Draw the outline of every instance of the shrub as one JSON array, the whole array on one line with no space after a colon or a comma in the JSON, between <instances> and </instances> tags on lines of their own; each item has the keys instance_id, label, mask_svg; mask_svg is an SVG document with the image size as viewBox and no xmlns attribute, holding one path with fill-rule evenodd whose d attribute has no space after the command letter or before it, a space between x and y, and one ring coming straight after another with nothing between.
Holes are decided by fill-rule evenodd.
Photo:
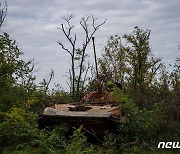
<instances>
[{"instance_id":1,"label":"shrub","mask_svg":"<svg viewBox=\"0 0 180 154\"><path fill-rule=\"evenodd\" d=\"M66 153L69 154L85 154L85 153L89 154L100 153L100 150L96 148L96 147L91 144L88 144L87 139L81 131L82 131L83 126L79 126L81 127L79 128L76 130L75 130L73 134L70 138L70 140L66 148Z\"/></svg>"},{"instance_id":2,"label":"shrub","mask_svg":"<svg viewBox=\"0 0 180 154\"><path fill-rule=\"evenodd\" d=\"M113 93L117 98L118 96L119 103L122 108L124 115L121 120L121 124L119 126L119 133L120 131L118 138L119 138L119 142L124 143L133 142L142 143L146 141L151 142L149 141L153 142L155 141L157 136L156 135L159 126L158 125L160 118L161 112L163 108L163 102L161 102L157 104L155 104L152 110L142 109L138 108L136 104L125 95L122 91L117 88L115 88Z\"/></svg>"},{"instance_id":3,"label":"shrub","mask_svg":"<svg viewBox=\"0 0 180 154\"><path fill-rule=\"evenodd\" d=\"M5 151L11 150L12 151L17 150L29 152L36 151L36 153L52 153L56 151L64 149L65 143L66 141L64 135L65 137L65 130L66 128L62 126L57 127L50 131L48 130L39 130L38 127L37 119L37 115L33 113L24 111L24 110L18 108L14 108L8 113L2 113L1 111L1 118L3 122L0 125L0 137L2 140L0 141L1 149L3 149L6 147Z\"/></svg>"}]
</instances>

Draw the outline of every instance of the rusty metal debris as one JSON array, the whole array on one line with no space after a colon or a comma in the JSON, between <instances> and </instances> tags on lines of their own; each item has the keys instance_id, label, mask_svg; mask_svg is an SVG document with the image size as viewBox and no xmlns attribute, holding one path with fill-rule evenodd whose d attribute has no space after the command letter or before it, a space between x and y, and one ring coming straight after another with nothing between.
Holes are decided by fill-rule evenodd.
<instances>
[{"instance_id":1,"label":"rusty metal debris","mask_svg":"<svg viewBox=\"0 0 180 154\"><path fill-rule=\"evenodd\" d=\"M121 107L118 106L116 102L113 102L113 99L116 100L110 93L106 92L102 92L101 94L95 93L90 93L84 96L80 102L78 103L60 104L56 104L52 106L48 107L46 107L39 121L41 127L52 127L56 125L58 125L62 123L67 123L71 132L75 129L72 128L79 128L82 124L84 129L85 130L92 133L97 136L102 136L104 132L108 130L109 131L116 132L117 128L117 126L119 123L122 115L122 111Z\"/></svg>"},{"instance_id":2,"label":"rusty metal debris","mask_svg":"<svg viewBox=\"0 0 180 154\"><path fill-rule=\"evenodd\" d=\"M49 115L60 116L77 117L103 117L108 118L114 116L118 118L121 117L122 113L121 108L114 107L107 105L100 106L94 105L88 105L70 104L59 104L57 105L53 105L55 106L48 107L44 110L43 115Z\"/></svg>"}]
</instances>

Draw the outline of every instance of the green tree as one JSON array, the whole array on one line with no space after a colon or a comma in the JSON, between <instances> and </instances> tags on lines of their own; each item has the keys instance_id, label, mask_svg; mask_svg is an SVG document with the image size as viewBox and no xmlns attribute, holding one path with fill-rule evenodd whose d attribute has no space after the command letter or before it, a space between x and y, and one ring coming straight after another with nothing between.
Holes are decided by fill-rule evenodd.
<instances>
[{"instance_id":1,"label":"green tree","mask_svg":"<svg viewBox=\"0 0 180 154\"><path fill-rule=\"evenodd\" d=\"M35 85L35 76L33 76L34 65L32 60L28 61L27 62L21 59L22 52L19 49L17 45L16 41L10 39L8 34L4 33L3 35L0 35L0 111L4 111L3 112L7 111L13 107L30 108L35 111L36 110L37 112L41 112L44 107L44 104L46 100L47 85L48 87L49 82L47 82L40 86Z\"/></svg>"},{"instance_id":2,"label":"green tree","mask_svg":"<svg viewBox=\"0 0 180 154\"><path fill-rule=\"evenodd\" d=\"M99 59L99 63L100 73L101 80L106 83L107 81L120 82L122 85L125 81L126 69L126 53L121 43L121 39L120 37L116 35L115 37L111 36L108 40L107 44L104 48L104 51L102 55L102 58Z\"/></svg>"},{"instance_id":3,"label":"green tree","mask_svg":"<svg viewBox=\"0 0 180 154\"><path fill-rule=\"evenodd\" d=\"M39 130L37 120L37 113L42 112L43 107L47 92L49 83L53 75L53 71L50 75L49 81L44 80L39 87L35 83L35 77L32 75L34 66L32 61L25 62L25 61L21 59L22 52L18 48L16 41L10 39L9 35L6 33L2 34L4 35L0 35L0 151L7 151L7 153L18 150L17 152L21 152L26 151L25 153L49 153L53 152L59 148L63 146L60 137L56 129L49 131Z\"/></svg>"},{"instance_id":4,"label":"green tree","mask_svg":"<svg viewBox=\"0 0 180 154\"><path fill-rule=\"evenodd\" d=\"M26 62L20 59L20 55L22 54L18 48L16 41L10 39L8 34L4 32L4 34L0 36L0 110L4 111L11 107L11 106L15 104L19 101L23 102L24 98L26 101L28 96L27 93L32 93L35 87L34 81L35 79L36 78L32 76L32 71L34 67L34 66L31 61Z\"/></svg>"},{"instance_id":5,"label":"green tree","mask_svg":"<svg viewBox=\"0 0 180 154\"><path fill-rule=\"evenodd\" d=\"M171 117L170 121L174 120L174 124L171 124L179 128L175 129L178 130L180 129L180 58L177 58L175 63L174 66L174 70L171 72L170 77L171 93L171 95L168 106L169 106L168 109L169 113L171 113L169 117Z\"/></svg>"},{"instance_id":6,"label":"green tree","mask_svg":"<svg viewBox=\"0 0 180 154\"><path fill-rule=\"evenodd\" d=\"M137 27L136 26L132 34L128 34L130 35L125 34L124 37L127 42L127 43L126 47L125 47L128 54L128 63L129 69L130 71L128 72L129 76L129 82L135 90L140 90L141 92L149 86L153 79L155 75L161 64L160 63L160 59L156 58L152 55L151 49L149 44L150 34L150 30L143 30Z\"/></svg>"},{"instance_id":7,"label":"green tree","mask_svg":"<svg viewBox=\"0 0 180 154\"><path fill-rule=\"evenodd\" d=\"M172 87L176 95L177 93L177 96L180 92L180 58L178 58L177 57L176 62L174 66L174 69L171 74L170 77L171 75L171 81Z\"/></svg>"}]
</instances>

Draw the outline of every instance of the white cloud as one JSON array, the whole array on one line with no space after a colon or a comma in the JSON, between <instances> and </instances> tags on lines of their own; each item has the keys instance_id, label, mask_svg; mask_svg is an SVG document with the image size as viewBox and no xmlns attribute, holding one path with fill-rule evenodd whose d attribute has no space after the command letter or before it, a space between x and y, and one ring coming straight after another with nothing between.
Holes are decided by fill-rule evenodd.
<instances>
[{"instance_id":1,"label":"white cloud","mask_svg":"<svg viewBox=\"0 0 180 154\"><path fill-rule=\"evenodd\" d=\"M26 59L35 59L35 62L38 62L37 67L41 68L39 71L38 76L39 80L49 73L51 69L55 69L55 81L65 86L65 77L63 77L69 69L69 63L68 54L63 51L57 44L58 41L66 42L61 32L57 28L63 21L60 17L70 14L74 14L73 24L78 28L76 30L80 37L81 42L83 34L80 30L79 22L81 17L87 14L91 14L99 18L100 22L107 18L107 21L95 35L98 53L100 57L100 52L106 43L108 36L117 34L121 36L126 33L132 33L134 25L144 29L149 29L152 31L151 36L151 40L152 50L156 56L163 57L165 64L172 63L180 54L177 48L180 43L180 22L179 18L180 14L180 0L140 0L136 1L132 0L123 0L119 1L115 0L77 0L79 1L71 0L37 0L14 0L12 1L8 1L8 14L3 29L9 33L12 38L17 40L23 52L25 53L23 57ZM91 54L91 47L87 52Z\"/></svg>"}]
</instances>

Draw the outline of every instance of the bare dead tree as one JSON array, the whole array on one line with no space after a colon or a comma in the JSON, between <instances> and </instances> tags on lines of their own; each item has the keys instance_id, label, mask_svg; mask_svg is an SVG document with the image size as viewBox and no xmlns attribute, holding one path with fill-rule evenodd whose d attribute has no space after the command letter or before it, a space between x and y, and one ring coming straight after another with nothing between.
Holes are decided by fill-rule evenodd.
<instances>
[{"instance_id":1,"label":"bare dead tree","mask_svg":"<svg viewBox=\"0 0 180 154\"><path fill-rule=\"evenodd\" d=\"M82 92L84 92L85 84L85 83L87 80L87 75L90 68L92 68L92 65L90 65L90 62L88 62L87 67L85 71L85 73L82 83Z\"/></svg>"},{"instance_id":2,"label":"bare dead tree","mask_svg":"<svg viewBox=\"0 0 180 154\"><path fill-rule=\"evenodd\" d=\"M71 87L73 87L69 89L73 89L71 91L73 98L75 95L75 63L74 59L75 57L75 53L76 47L75 49L76 43L76 38L77 40L76 34L72 37L71 33L74 27L74 25L72 25L71 26L70 21L73 17L73 15L71 15L67 18L64 17L63 19L65 20L67 27L64 26L64 24L61 24L61 27L57 29L60 29L63 33L68 41L69 41L71 48L71 49L66 48L63 44L62 42L58 42L58 43L61 47L64 50L69 53L69 54L71 58L71 67L70 80L72 80L71 83Z\"/></svg>"},{"instance_id":3,"label":"bare dead tree","mask_svg":"<svg viewBox=\"0 0 180 154\"><path fill-rule=\"evenodd\" d=\"M64 51L65 51L70 55L71 59L71 73L70 71L71 79L73 81L70 81L72 88L69 88L73 90L71 91L72 97L79 97L80 93L80 89L82 77L83 72L85 72L85 77L87 74L88 69L89 71L89 65L87 70L84 70L83 68L86 55L85 52L88 45L93 36L98 29L104 24L105 24L106 19L101 23L96 25L96 22L98 18L94 18L94 16L92 15L88 15L84 17L81 18L80 24L83 30L85 35L84 38L83 43L81 48L77 48L76 45L77 37L76 33L74 34L72 34L73 28L74 30L74 24L73 26L70 22L73 17L73 15L68 16L70 17L63 18L65 21L66 25L62 24L61 23L61 27L59 28L63 33L70 44L70 46L69 48L65 47L65 46L62 42L58 42L58 43ZM76 52L76 51L81 50L81 53L79 59L79 68L78 66L79 72L77 77L75 73L76 66L75 68ZM83 82L84 84L84 81Z\"/></svg>"},{"instance_id":4,"label":"bare dead tree","mask_svg":"<svg viewBox=\"0 0 180 154\"><path fill-rule=\"evenodd\" d=\"M102 23L95 25L97 24L95 24L98 19L99 18L94 18L94 16L93 15L89 15L87 16L82 18L82 21L81 19L80 23L85 33L85 40L83 44L82 51L82 55L80 64L79 75L77 81L77 97L79 97L80 83L81 78L82 74L82 70L85 54L86 49L90 41L97 30L104 24L105 24L106 20L105 19ZM88 24L89 23L91 24Z\"/></svg>"},{"instance_id":5,"label":"bare dead tree","mask_svg":"<svg viewBox=\"0 0 180 154\"><path fill-rule=\"evenodd\" d=\"M4 6L2 7L2 3L0 2L0 28L2 25L4 21L7 14L7 1L5 0L5 2L4 2ZM2 8L1 7L2 7Z\"/></svg>"}]
</instances>

